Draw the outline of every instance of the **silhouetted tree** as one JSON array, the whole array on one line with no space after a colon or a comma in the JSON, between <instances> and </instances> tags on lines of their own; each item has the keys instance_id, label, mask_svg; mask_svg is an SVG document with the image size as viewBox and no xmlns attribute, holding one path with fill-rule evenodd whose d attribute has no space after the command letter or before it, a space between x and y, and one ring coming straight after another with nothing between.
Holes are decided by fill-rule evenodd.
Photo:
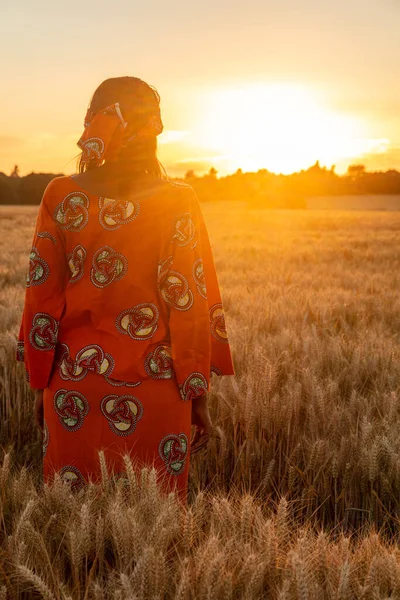
<instances>
[{"instance_id":1,"label":"silhouetted tree","mask_svg":"<svg viewBox=\"0 0 400 600\"><path fill-rule=\"evenodd\" d=\"M364 165L350 165L346 174L340 177L335 171L335 165L330 168L322 167L317 160L311 167L289 175L275 174L265 169L261 169L256 172L244 172L239 168L233 173L223 177L217 177L218 171L212 166L204 176L197 176L193 170L188 170L183 179L192 185L201 201L224 200L244 200L254 207L295 208L304 207L306 198L311 196L328 195L373 194L400 194L400 173L393 169L386 172L367 172ZM15 176L19 171L16 165L12 177L0 172L0 203L39 204L47 184L58 175L33 173L24 177Z\"/></svg>"},{"instance_id":2,"label":"silhouetted tree","mask_svg":"<svg viewBox=\"0 0 400 600\"><path fill-rule=\"evenodd\" d=\"M365 173L365 166L360 164L356 165L350 165L348 168L347 172L348 176L355 178L363 176Z\"/></svg>"},{"instance_id":3,"label":"silhouetted tree","mask_svg":"<svg viewBox=\"0 0 400 600\"><path fill-rule=\"evenodd\" d=\"M43 195L43 193L49 182L58 175L40 173L40 174L32 173L20 179L20 183L18 191L19 201L20 204L39 204Z\"/></svg>"},{"instance_id":4,"label":"silhouetted tree","mask_svg":"<svg viewBox=\"0 0 400 600\"><path fill-rule=\"evenodd\" d=\"M0 174L0 205L12 205L17 203L17 197L14 191L8 181L9 178L2 174Z\"/></svg>"},{"instance_id":5,"label":"silhouetted tree","mask_svg":"<svg viewBox=\"0 0 400 600\"><path fill-rule=\"evenodd\" d=\"M196 176L194 170L188 170L185 175L185 181L188 181L194 179Z\"/></svg>"}]
</instances>

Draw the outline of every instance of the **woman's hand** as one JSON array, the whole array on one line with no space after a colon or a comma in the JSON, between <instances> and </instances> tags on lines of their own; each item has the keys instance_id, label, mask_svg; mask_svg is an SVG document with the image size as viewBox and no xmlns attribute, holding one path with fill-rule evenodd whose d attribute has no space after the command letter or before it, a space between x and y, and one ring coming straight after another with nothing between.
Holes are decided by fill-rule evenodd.
<instances>
[{"instance_id":1,"label":"woman's hand","mask_svg":"<svg viewBox=\"0 0 400 600\"><path fill-rule=\"evenodd\" d=\"M207 396L205 395L196 398L192 400L192 423L195 427L195 433L191 443L191 454L194 454L206 446L209 440L209 437L212 431L212 423L207 402Z\"/></svg>"},{"instance_id":2,"label":"woman's hand","mask_svg":"<svg viewBox=\"0 0 400 600\"><path fill-rule=\"evenodd\" d=\"M35 421L36 425L40 428L41 431L43 431L43 421L44 417L43 406L43 390L35 390L35 398L34 413Z\"/></svg>"}]
</instances>

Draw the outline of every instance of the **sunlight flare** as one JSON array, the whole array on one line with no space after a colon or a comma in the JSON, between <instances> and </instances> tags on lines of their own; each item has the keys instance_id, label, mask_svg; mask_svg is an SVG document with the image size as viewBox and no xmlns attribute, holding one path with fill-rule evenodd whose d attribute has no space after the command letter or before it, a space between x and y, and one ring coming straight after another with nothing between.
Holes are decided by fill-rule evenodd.
<instances>
[{"instance_id":1,"label":"sunlight flare","mask_svg":"<svg viewBox=\"0 0 400 600\"><path fill-rule=\"evenodd\" d=\"M367 124L359 118L330 109L316 91L304 86L288 84L255 84L237 88L222 89L205 94L203 110L196 127L196 139L198 146L226 156L226 169L231 170L239 167L245 170L256 170L264 168L277 172L288 173L307 167L319 160L324 164L333 164L337 161L370 153L386 151L390 140L374 140L369 137Z\"/></svg>"}]
</instances>

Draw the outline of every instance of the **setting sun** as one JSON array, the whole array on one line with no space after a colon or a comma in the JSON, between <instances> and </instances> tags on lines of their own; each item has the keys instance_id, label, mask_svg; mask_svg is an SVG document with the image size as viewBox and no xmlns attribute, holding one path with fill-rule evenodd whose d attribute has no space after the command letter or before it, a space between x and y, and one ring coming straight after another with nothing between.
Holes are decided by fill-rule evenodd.
<instances>
[{"instance_id":1,"label":"setting sun","mask_svg":"<svg viewBox=\"0 0 400 600\"><path fill-rule=\"evenodd\" d=\"M222 162L227 171L239 168L252 171L265 168L275 172L288 173L307 167L318 159L328 166L342 160L367 153L383 151L389 142L385 139L373 140L368 135L368 124L356 117L335 111L325 106L324 99L307 87L287 84L254 84L235 89L231 88L207 92L204 97L204 111L194 131L198 145L216 155L215 162Z\"/></svg>"},{"instance_id":2,"label":"setting sun","mask_svg":"<svg viewBox=\"0 0 400 600\"><path fill-rule=\"evenodd\" d=\"M174 0L173 7L158 0L145 6L139 18L135 4L119 0L120 10L108 5L99 13L93 0L79 6L80 45L71 44L70 32L77 24L74 10L65 14L57 3L40 0L41 9L25 0L7 8L0 44L3 55L11 58L4 65L2 83L6 92L0 99L0 109L3 119L0 135L0 172L11 173L17 163L21 175L33 172L72 173L76 168L77 146L88 101L101 80L123 74L138 76L157 88L160 95L164 131L159 140L159 157L170 177L183 177L188 170L200 175L215 167L221 177L239 169L254 171L261 169L287 174L308 168L317 161L329 168L335 164L337 173L345 173L351 164L363 164L367 170L384 170L400 168L400 123L395 99L399 97L399 85L397 77L399 12L397 3L386 3L385 10L377 3L346 2L341 0L331 5L308 0L300 6L295 0L273 4L255 0L248 5L232 3L227 13L225 2L207 0L199 6ZM30 24L21 35L21 14ZM98 46L94 53L92 39L109 41ZM149 47L149 31L158 41ZM55 85L55 73L60 73L61 85Z\"/></svg>"}]
</instances>

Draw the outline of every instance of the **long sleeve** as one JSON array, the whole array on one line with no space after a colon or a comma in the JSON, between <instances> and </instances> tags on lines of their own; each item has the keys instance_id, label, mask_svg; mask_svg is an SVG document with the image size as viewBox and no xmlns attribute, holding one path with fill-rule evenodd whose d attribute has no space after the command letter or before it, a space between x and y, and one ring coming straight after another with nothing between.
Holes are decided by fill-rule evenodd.
<instances>
[{"instance_id":1,"label":"long sleeve","mask_svg":"<svg viewBox=\"0 0 400 600\"><path fill-rule=\"evenodd\" d=\"M55 185L51 182L46 189L40 204L32 246L29 258L29 266L26 281L26 291L24 308L17 345L17 360L24 361L27 377L31 387L35 389L42 389L47 387L54 359L55 349L58 336L59 322L65 306L65 288L68 277L68 265L65 253L65 245L62 231L58 228L54 219L52 207L56 204L53 199Z\"/></svg>"},{"instance_id":2,"label":"long sleeve","mask_svg":"<svg viewBox=\"0 0 400 600\"><path fill-rule=\"evenodd\" d=\"M186 187L181 190L183 197L179 212L174 217L168 248L164 259L159 266L159 288L164 299L169 306L169 327L174 370L182 399L186 401L209 392L211 374L222 375L233 375L234 371L225 323L224 311L208 235L198 200L192 188Z\"/></svg>"}]
</instances>

